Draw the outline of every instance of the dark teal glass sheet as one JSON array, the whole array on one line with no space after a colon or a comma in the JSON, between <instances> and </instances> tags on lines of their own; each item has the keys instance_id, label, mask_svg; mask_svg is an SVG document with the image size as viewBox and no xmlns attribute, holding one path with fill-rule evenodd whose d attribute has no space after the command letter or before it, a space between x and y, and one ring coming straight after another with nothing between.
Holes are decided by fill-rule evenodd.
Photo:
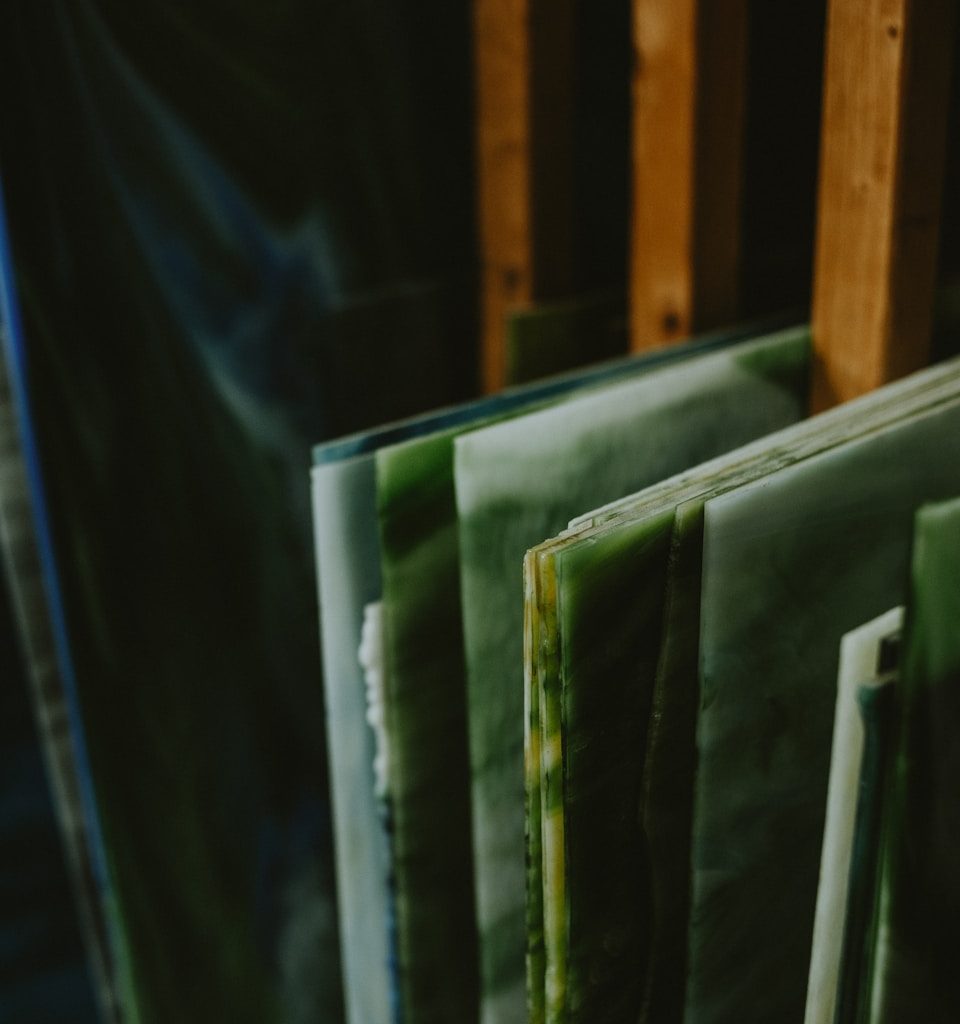
<instances>
[{"instance_id":1,"label":"dark teal glass sheet","mask_svg":"<svg viewBox=\"0 0 960 1024\"><path fill-rule=\"evenodd\" d=\"M50 507L38 533L56 563L43 579L55 621L97 888L116 919L116 962L130 964L126 1012L143 1021L311 1022L342 1017L322 703L317 657L305 466L310 442L454 399L465 392L472 372L472 177L468 13L464 5L427 4L413 20L395 3L338 7L143 3L18 3L0 12L0 81L8 114L0 124L0 157L10 212L13 258L7 283L23 305L21 385L36 443L34 508Z\"/></svg>"}]
</instances>

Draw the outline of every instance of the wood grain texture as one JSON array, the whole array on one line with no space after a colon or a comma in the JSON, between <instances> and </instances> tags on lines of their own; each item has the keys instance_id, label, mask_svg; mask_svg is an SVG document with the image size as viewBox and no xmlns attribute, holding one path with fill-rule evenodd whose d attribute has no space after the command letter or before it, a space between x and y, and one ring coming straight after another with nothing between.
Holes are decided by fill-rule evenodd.
<instances>
[{"instance_id":1,"label":"wood grain texture","mask_svg":"<svg viewBox=\"0 0 960 1024\"><path fill-rule=\"evenodd\" d=\"M922 366L928 359L936 269L956 0L830 0L828 19L813 313L816 358L812 402L818 410L843 401Z\"/></svg>"},{"instance_id":2,"label":"wood grain texture","mask_svg":"<svg viewBox=\"0 0 960 1024\"><path fill-rule=\"evenodd\" d=\"M639 350L682 339L695 330L733 320L737 310L740 244L740 205L747 36L746 0L634 0L634 40L636 53L633 86L633 206L631 240L630 301L631 348Z\"/></svg>"},{"instance_id":3,"label":"wood grain texture","mask_svg":"<svg viewBox=\"0 0 960 1024\"><path fill-rule=\"evenodd\" d=\"M474 7L477 106L478 211L482 269L482 377L485 390L494 391L506 384L506 318L509 312L539 300L557 298L570 288L572 251L572 117L574 6L571 0L476 0Z\"/></svg>"}]
</instances>

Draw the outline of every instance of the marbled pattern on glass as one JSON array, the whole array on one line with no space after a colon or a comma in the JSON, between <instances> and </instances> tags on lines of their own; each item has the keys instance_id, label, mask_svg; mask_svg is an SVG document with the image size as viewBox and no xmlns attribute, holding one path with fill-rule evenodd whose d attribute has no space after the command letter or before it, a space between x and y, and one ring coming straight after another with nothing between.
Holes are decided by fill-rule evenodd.
<instances>
[{"instance_id":1,"label":"marbled pattern on glass","mask_svg":"<svg viewBox=\"0 0 960 1024\"><path fill-rule=\"evenodd\" d=\"M801 1019L803 1014L824 814L839 641L845 632L903 600L913 514L918 505L960 490L960 405L954 402L912 417L709 502L706 507L701 632L701 684L693 852L694 870L686 1017L688 1024Z\"/></svg>"},{"instance_id":2,"label":"marbled pattern on glass","mask_svg":"<svg viewBox=\"0 0 960 1024\"><path fill-rule=\"evenodd\" d=\"M384 960L387 934L394 926L384 885L386 852L374 791L372 739L365 718L362 678L355 654L360 641L363 605L381 597L379 532L376 504L376 452L422 439L428 451L436 434L446 431L450 437L484 420L513 415L539 402L557 401L583 387L605 384L725 348L741 340L750 327L709 335L690 343L608 363L319 445L314 450L315 533L317 542L326 697L332 716L328 726L336 830L335 837L344 947L347 1010L352 1024L380 1024L390 985ZM432 513L420 527L425 537L434 529L440 537L453 527L453 481L445 469L432 481ZM446 667L451 679L462 678L463 662L454 637ZM449 600L458 600L456 586L451 595L441 586L435 591L438 607L449 608ZM451 562L440 576L449 583L458 570ZM401 996L394 983L392 997L398 1010ZM392 958L399 979L404 964ZM451 560L457 555L448 543L444 550ZM410 447L399 452L398 459L409 458ZM441 751L448 739L440 733L438 743ZM436 830L443 830L442 806ZM459 636L459 624L449 623ZM401 809L400 822L408 820Z\"/></svg>"},{"instance_id":3,"label":"marbled pattern on glass","mask_svg":"<svg viewBox=\"0 0 960 1024\"><path fill-rule=\"evenodd\" d=\"M392 844L395 876L402 1015L405 1024L473 1019L477 1015L478 985L469 798L469 774L456 523L452 471L452 431L383 449L377 453L377 499L380 528L383 613L394 832Z\"/></svg>"},{"instance_id":4,"label":"marbled pattern on glass","mask_svg":"<svg viewBox=\"0 0 960 1024\"><path fill-rule=\"evenodd\" d=\"M510 866L522 863L521 798L511 792L511 780L520 778L521 758L510 749L511 732L518 746L523 733L509 724L519 711L520 679L509 658L520 644L519 591L513 570L516 554L539 537L558 530L575 510L652 482L802 416L805 397L807 340L803 330L775 336L612 390L612 395L583 396L565 406L470 434L457 441L457 471L470 687L475 829L478 846L478 902L482 930L501 935L510 910ZM541 753L547 797L543 797L544 931L546 939L546 1015L552 1020L568 1005L580 1014L621 1012L606 985L610 961L628 956L616 934L635 935L628 926L605 925L606 953L567 968L563 890L568 872L581 862L579 843L600 844L611 837L602 832L606 818L599 808L613 798L604 783L589 792L599 811L589 826L560 835L563 823L559 747L560 663L533 665L528 658L528 674L537 680L538 697L526 696L541 716ZM568 563L555 577L567 595L566 609L592 606L594 617L618 614L599 595L616 572L623 583L632 571L622 539L614 539L609 557L596 549L582 564ZM575 900L569 909L570 929L580 949L593 949L592 932L600 918L636 915L636 901L617 897L614 879L594 883L594 908ZM565 777L608 772L591 759L605 756L596 746L591 754L567 750L562 769ZM540 1002L541 969L535 955L529 980L531 1005ZM551 629L537 622L539 640L530 642L531 657L542 657ZM622 715L623 729L647 720L642 697L638 710ZM534 916L539 895L533 867L528 917ZM564 713L590 715L587 702ZM598 627L583 616L577 621L585 632ZM536 589L537 567L528 570L528 585ZM590 583L585 578L601 562L604 568ZM528 792L527 808L538 806L534 796ZM537 783L528 770L528 790ZM578 572L585 576L565 589ZM543 578L553 570L544 562ZM489 911L501 908L500 920Z\"/></svg>"},{"instance_id":5,"label":"marbled pattern on glass","mask_svg":"<svg viewBox=\"0 0 960 1024\"><path fill-rule=\"evenodd\" d=\"M654 691L653 739L643 787L647 800L644 827L650 829L653 870L671 869L649 884L660 906L684 908L689 877L675 862L685 863L683 844L689 849L689 795L683 793L682 778L693 774L693 732L697 703L697 662L685 637L696 639L699 628L699 600L682 588L685 575L699 582L702 505L709 494L758 477L841 442L852 433L867 432L956 392L956 367L933 369L888 392L871 396L794 427L581 518L564 536L537 549L558 558L581 547L587 552L605 537L637 531L636 542L650 545L651 555L617 595L620 602L634 602L633 627L655 651L643 653L643 663L631 662L629 642L615 672L609 670L619 642L615 631L597 619L595 636L583 633L588 644L575 651L566 635L564 658L574 663L583 688L595 702L610 710L628 706L634 689ZM668 948L662 957L656 951L650 963L661 973L647 982L648 1000L627 1010L622 1020L635 1019L642 1009L650 1020L679 1020L683 1012L683 972ZM630 841L595 845L582 869L585 877L625 877L648 868L645 861L629 857ZM589 746L592 734L577 731L568 715L564 750ZM645 966L622 962L619 984L643 992L635 977ZM642 756L620 764L639 792L644 765ZM657 944L684 945L684 923L657 937ZM667 595L667 555L672 543L673 568L687 566L673 581L675 593ZM645 720L634 732L626 749L639 749L647 724ZM685 500L691 503L678 520L684 529L674 534L674 512ZM661 652L661 622L666 613L671 629ZM639 667L652 658L657 671L644 677ZM609 798L624 789L628 805L631 788L622 779ZM627 840L642 828L639 819L623 833ZM632 927L645 930L649 922L634 918ZM545 902L555 894L544 887ZM664 885L677 891L657 893ZM585 900L590 892L589 886L580 893Z\"/></svg>"}]
</instances>

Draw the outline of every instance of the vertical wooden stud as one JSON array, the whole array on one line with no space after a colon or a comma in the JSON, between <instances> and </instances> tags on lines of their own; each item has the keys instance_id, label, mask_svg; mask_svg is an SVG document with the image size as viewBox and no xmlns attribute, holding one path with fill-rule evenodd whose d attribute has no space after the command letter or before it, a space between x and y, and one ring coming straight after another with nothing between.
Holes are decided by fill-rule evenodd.
<instances>
[{"instance_id":1,"label":"vertical wooden stud","mask_svg":"<svg viewBox=\"0 0 960 1024\"><path fill-rule=\"evenodd\" d=\"M633 86L633 206L631 240L630 301L631 349L640 350L688 337L692 331L729 322L737 315L740 243L740 210L746 79L747 0L633 0L635 63Z\"/></svg>"},{"instance_id":2,"label":"vertical wooden stud","mask_svg":"<svg viewBox=\"0 0 960 1024\"><path fill-rule=\"evenodd\" d=\"M476 0L474 10L477 83L478 202L482 268L482 375L485 391L495 391L505 384L506 319L510 312L536 301L564 297L571 287L572 248L574 21L574 0Z\"/></svg>"},{"instance_id":3,"label":"vertical wooden stud","mask_svg":"<svg viewBox=\"0 0 960 1024\"><path fill-rule=\"evenodd\" d=\"M816 354L812 396L813 409L821 409L856 396L923 365L928 359L935 283L956 6L956 0L829 0L812 321Z\"/></svg>"}]
</instances>

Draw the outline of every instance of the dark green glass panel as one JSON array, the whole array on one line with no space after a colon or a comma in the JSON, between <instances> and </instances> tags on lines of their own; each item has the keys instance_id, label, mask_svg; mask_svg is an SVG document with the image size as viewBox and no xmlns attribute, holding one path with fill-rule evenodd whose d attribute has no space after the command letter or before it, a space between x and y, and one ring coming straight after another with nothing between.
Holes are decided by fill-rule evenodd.
<instances>
[{"instance_id":1,"label":"dark green glass panel","mask_svg":"<svg viewBox=\"0 0 960 1024\"><path fill-rule=\"evenodd\" d=\"M960 888L957 871L960 831L957 810L960 703L960 636L957 625L960 608L960 502L953 500L921 509L916 518L902 673L902 720L896 759L890 815L885 831L881 909L870 1021L885 1024L922 1020L937 1024L955 1021L960 1013L960 988L955 962L960 914Z\"/></svg>"}]
</instances>

